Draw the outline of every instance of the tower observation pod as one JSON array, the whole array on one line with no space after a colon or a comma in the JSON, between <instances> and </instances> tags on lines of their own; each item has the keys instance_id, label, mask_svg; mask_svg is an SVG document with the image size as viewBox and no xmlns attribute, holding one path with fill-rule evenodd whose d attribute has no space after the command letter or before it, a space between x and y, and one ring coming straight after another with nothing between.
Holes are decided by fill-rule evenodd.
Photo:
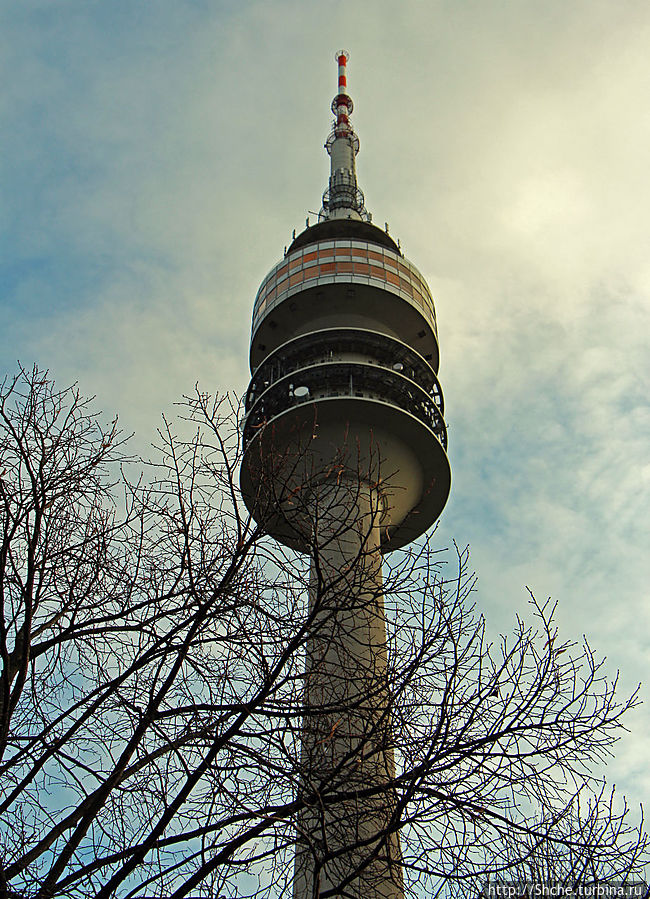
<instances>
[{"instance_id":1,"label":"tower observation pod","mask_svg":"<svg viewBox=\"0 0 650 899\"><path fill-rule=\"evenodd\" d=\"M263 281L255 298L250 349L251 381L245 399L241 492L252 515L276 540L311 557L304 702L301 709L294 899L313 899L323 893L363 899L401 899L403 892L394 754L392 747L381 555L407 545L434 524L446 503L451 482L442 392L438 378L439 352L433 299L424 278L386 231L373 225L355 175L359 141L349 121L354 105L347 91L347 52L337 52L338 90L331 107L336 119L325 145L332 166L318 221L299 234Z\"/></svg>"}]
</instances>

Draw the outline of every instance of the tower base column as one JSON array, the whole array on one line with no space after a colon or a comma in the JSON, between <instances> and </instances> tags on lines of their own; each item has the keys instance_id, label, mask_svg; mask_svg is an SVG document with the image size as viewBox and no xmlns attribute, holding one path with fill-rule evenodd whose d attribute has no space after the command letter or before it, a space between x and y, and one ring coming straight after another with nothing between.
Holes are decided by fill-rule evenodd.
<instances>
[{"instance_id":1,"label":"tower base column","mask_svg":"<svg viewBox=\"0 0 650 899\"><path fill-rule=\"evenodd\" d=\"M325 482L314 490L312 506L313 531L309 602L313 622L307 646L305 705L302 738L301 792L309 804L299 817L295 869L294 899L315 899L327 891L351 899L403 899L403 883L398 835L389 833L397 801L391 785L395 772L390 723L385 621L383 601L379 524L381 517L381 497L367 483L347 477L332 483Z\"/></svg>"}]
</instances>

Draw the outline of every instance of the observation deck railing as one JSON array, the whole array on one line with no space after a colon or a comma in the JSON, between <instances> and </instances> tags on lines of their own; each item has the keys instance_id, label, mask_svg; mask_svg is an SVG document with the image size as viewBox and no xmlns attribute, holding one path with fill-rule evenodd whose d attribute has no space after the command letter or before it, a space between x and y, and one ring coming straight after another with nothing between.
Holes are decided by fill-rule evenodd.
<instances>
[{"instance_id":1,"label":"observation deck railing","mask_svg":"<svg viewBox=\"0 0 650 899\"><path fill-rule=\"evenodd\" d=\"M411 414L431 430L445 450L447 445L446 427L440 410L430 395L411 380L396 372L366 364L353 362L348 363L334 362L305 367L276 381L254 400L246 416L244 425L244 449L258 430L278 415L294 407L311 403L316 406L320 400L346 397L363 398L378 401Z\"/></svg>"},{"instance_id":2,"label":"observation deck railing","mask_svg":"<svg viewBox=\"0 0 650 899\"><path fill-rule=\"evenodd\" d=\"M300 370L318 364L346 361L346 354L354 353L365 357L363 363L396 372L412 381L432 398L440 413L444 415L444 399L439 381L431 365L415 350L407 344L391 336L373 330L350 328L330 328L307 333L286 342L269 354L255 371L246 396L246 410L252 406L256 398L275 382L293 372L298 379Z\"/></svg>"}]
</instances>

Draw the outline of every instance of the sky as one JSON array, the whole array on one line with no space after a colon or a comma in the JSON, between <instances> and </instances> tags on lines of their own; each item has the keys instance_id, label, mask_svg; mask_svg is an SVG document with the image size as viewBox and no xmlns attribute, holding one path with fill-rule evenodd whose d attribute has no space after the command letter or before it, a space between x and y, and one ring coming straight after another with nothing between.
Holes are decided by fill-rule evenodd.
<instances>
[{"instance_id":1,"label":"sky","mask_svg":"<svg viewBox=\"0 0 650 899\"><path fill-rule=\"evenodd\" d=\"M562 635L580 640L584 633L628 691L644 678L649 662L650 312L649 158L650 6L645 0L354 0L266 0L0 0L0 280L2 372L38 362L62 384L75 381L146 448L161 418L198 381L204 390L244 391L252 305L259 284L310 212L318 211L328 175L327 138L336 83L335 50L349 50L348 82L361 149L357 161L358 179L375 222L384 223L428 281L436 302L453 486L438 532L440 545L469 544L480 582L476 599L495 636L529 611L527 590L558 601ZM650 771L645 763L650 697L644 687L645 707L634 713L607 776L635 803L650 800Z\"/></svg>"}]
</instances>

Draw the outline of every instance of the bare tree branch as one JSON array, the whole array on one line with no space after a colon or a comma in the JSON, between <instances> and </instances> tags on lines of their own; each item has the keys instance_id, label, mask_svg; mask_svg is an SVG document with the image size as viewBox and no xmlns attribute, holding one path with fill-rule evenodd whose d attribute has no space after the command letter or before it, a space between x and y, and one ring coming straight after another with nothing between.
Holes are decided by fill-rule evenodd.
<instances>
[{"instance_id":1,"label":"bare tree branch","mask_svg":"<svg viewBox=\"0 0 650 899\"><path fill-rule=\"evenodd\" d=\"M380 571L361 518L358 546L339 570L332 560L349 524L327 516L309 491L295 487L296 462L287 491L302 522L319 534L311 577L304 557L267 538L241 505L236 484L241 455L237 404L196 391L180 405L180 435L164 420L155 463L128 463L116 420L105 427L76 387L60 390L37 368L6 380L0 389L0 897L86 897L285 896L291 894L296 850L319 872L342 871L336 884L322 882L320 897L352 895L357 882L371 883L377 864L390 864L409 895L474 895L490 877L569 880L642 877L647 847L642 825L602 782L602 764L610 754L637 695L622 700L589 644L563 643L554 622L555 606L530 598L530 615L495 645L472 601L475 585L466 550L457 549L454 565L429 540L387 558ZM387 651L370 652L380 601L387 607ZM361 806L377 826L350 837L349 823ZM339 653L342 639L355 640L355 652L345 660ZM344 466L330 474L334 490L344 488ZM322 687L341 666L337 689Z\"/></svg>"}]
</instances>

